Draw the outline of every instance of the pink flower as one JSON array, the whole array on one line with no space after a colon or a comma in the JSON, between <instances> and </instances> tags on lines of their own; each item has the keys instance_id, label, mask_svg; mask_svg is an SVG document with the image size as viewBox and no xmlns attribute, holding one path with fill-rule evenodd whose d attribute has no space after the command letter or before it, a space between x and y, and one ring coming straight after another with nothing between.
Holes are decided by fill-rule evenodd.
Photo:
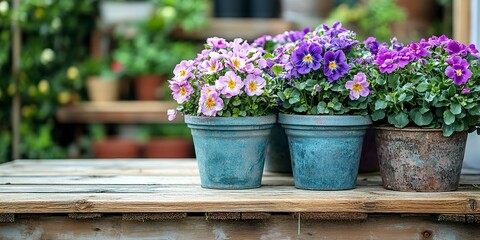
<instances>
[{"instance_id":1,"label":"pink flower","mask_svg":"<svg viewBox=\"0 0 480 240\"><path fill-rule=\"evenodd\" d=\"M174 69L175 79L180 80L184 80L190 78L188 77L193 77L192 68L193 68L192 63L192 61L188 61L184 60L177 64L176 67Z\"/></svg>"},{"instance_id":2,"label":"pink flower","mask_svg":"<svg viewBox=\"0 0 480 240\"><path fill-rule=\"evenodd\" d=\"M226 96L224 97L230 98L237 95L241 93L241 90L244 85L240 76L236 75L233 71L228 71L225 75L219 78L216 83L216 87L222 91L220 92Z\"/></svg>"},{"instance_id":3,"label":"pink flower","mask_svg":"<svg viewBox=\"0 0 480 240\"><path fill-rule=\"evenodd\" d=\"M223 69L223 64L216 59L215 58L211 58L213 59L203 61L201 65L202 71L209 75L210 75L214 74Z\"/></svg>"},{"instance_id":4,"label":"pink flower","mask_svg":"<svg viewBox=\"0 0 480 240\"><path fill-rule=\"evenodd\" d=\"M355 100L360 98L360 96L364 97L368 96L370 92L368 88L369 84L366 80L366 75L362 72L358 72L354 77L353 81L347 81L345 85L345 88L350 90L350 92L349 96L351 100Z\"/></svg>"},{"instance_id":5,"label":"pink flower","mask_svg":"<svg viewBox=\"0 0 480 240\"><path fill-rule=\"evenodd\" d=\"M176 117L177 111L173 109L169 109L168 111L167 109L167 113L168 119L169 121L173 121Z\"/></svg>"},{"instance_id":6,"label":"pink flower","mask_svg":"<svg viewBox=\"0 0 480 240\"><path fill-rule=\"evenodd\" d=\"M216 37L211 37L206 40L208 45L214 49L222 49L227 47L227 43L225 39Z\"/></svg>"},{"instance_id":7,"label":"pink flower","mask_svg":"<svg viewBox=\"0 0 480 240\"><path fill-rule=\"evenodd\" d=\"M182 104L184 102L189 100L191 95L194 91L193 87L188 83L189 82L185 80L183 81L170 81L170 88L172 91L173 98L177 101L178 104Z\"/></svg>"},{"instance_id":8,"label":"pink flower","mask_svg":"<svg viewBox=\"0 0 480 240\"><path fill-rule=\"evenodd\" d=\"M263 88L265 87L266 83L265 79L259 76L251 74L249 74L246 78L244 82L245 87L245 91L248 96L255 96L253 95L260 96L262 93L263 95L264 90Z\"/></svg>"},{"instance_id":9,"label":"pink flower","mask_svg":"<svg viewBox=\"0 0 480 240\"><path fill-rule=\"evenodd\" d=\"M217 112L223 109L224 105L223 100L219 97L217 92L215 91L202 91L202 96L200 97L199 106L199 112L206 116L216 116Z\"/></svg>"},{"instance_id":10,"label":"pink flower","mask_svg":"<svg viewBox=\"0 0 480 240\"><path fill-rule=\"evenodd\" d=\"M230 55L232 56L227 56L229 66L238 71L239 71L243 72L246 65L246 60L236 55Z\"/></svg>"}]
</instances>

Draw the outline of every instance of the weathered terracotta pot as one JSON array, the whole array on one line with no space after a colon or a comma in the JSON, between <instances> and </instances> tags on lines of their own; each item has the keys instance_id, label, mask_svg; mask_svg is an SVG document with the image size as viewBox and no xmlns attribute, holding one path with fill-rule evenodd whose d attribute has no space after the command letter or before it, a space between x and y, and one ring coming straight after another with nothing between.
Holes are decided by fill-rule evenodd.
<instances>
[{"instance_id":1,"label":"weathered terracotta pot","mask_svg":"<svg viewBox=\"0 0 480 240\"><path fill-rule=\"evenodd\" d=\"M138 100L149 101L158 100L157 93L159 89L159 88L164 81L165 77L156 75L140 75L142 76L138 76L135 80L135 87Z\"/></svg>"},{"instance_id":2,"label":"weathered terracotta pot","mask_svg":"<svg viewBox=\"0 0 480 240\"><path fill-rule=\"evenodd\" d=\"M377 150L383 186L387 189L399 191L436 192L453 191L458 188L460 176L466 144L467 133L456 133L450 137L444 137L441 130L437 129L431 129L409 128L400 129L391 127L376 127L376 136Z\"/></svg>"},{"instance_id":3,"label":"weathered terracotta pot","mask_svg":"<svg viewBox=\"0 0 480 240\"><path fill-rule=\"evenodd\" d=\"M193 157L194 153L193 144L192 140L188 138L177 137L173 138L152 138L145 144L144 149L144 157L147 158L189 158Z\"/></svg>"},{"instance_id":4,"label":"weathered terracotta pot","mask_svg":"<svg viewBox=\"0 0 480 240\"><path fill-rule=\"evenodd\" d=\"M138 158L140 153L140 146L136 141L124 138L118 137L108 137L105 139L93 142L93 150L95 158L106 158L110 159L121 158Z\"/></svg>"}]
</instances>

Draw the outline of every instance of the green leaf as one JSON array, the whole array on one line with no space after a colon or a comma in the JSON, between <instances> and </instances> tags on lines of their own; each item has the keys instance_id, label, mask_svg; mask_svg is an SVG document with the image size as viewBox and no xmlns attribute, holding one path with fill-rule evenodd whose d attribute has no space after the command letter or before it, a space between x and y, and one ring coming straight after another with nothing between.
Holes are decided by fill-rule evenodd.
<instances>
[{"instance_id":1,"label":"green leaf","mask_svg":"<svg viewBox=\"0 0 480 240\"><path fill-rule=\"evenodd\" d=\"M312 79L309 79L305 82L307 87L312 88L317 84L317 81Z\"/></svg>"},{"instance_id":2,"label":"green leaf","mask_svg":"<svg viewBox=\"0 0 480 240\"><path fill-rule=\"evenodd\" d=\"M294 104L300 102L300 97L298 96L294 96L292 97L287 101L291 104Z\"/></svg>"},{"instance_id":3,"label":"green leaf","mask_svg":"<svg viewBox=\"0 0 480 240\"><path fill-rule=\"evenodd\" d=\"M385 118L385 111L383 110L377 110L379 111L375 111L371 116L373 121L377 121L382 119Z\"/></svg>"},{"instance_id":4,"label":"green leaf","mask_svg":"<svg viewBox=\"0 0 480 240\"><path fill-rule=\"evenodd\" d=\"M379 100L375 102L375 110L385 109L387 107L387 103L386 102L382 100Z\"/></svg>"},{"instance_id":5,"label":"green leaf","mask_svg":"<svg viewBox=\"0 0 480 240\"><path fill-rule=\"evenodd\" d=\"M241 105L242 102L241 102L240 98L236 97L233 102L232 101L233 106L237 106Z\"/></svg>"},{"instance_id":6,"label":"green leaf","mask_svg":"<svg viewBox=\"0 0 480 240\"><path fill-rule=\"evenodd\" d=\"M444 111L443 114L444 121L446 125L450 125L455 122L455 116L451 111L447 109L447 110Z\"/></svg>"},{"instance_id":7,"label":"green leaf","mask_svg":"<svg viewBox=\"0 0 480 240\"><path fill-rule=\"evenodd\" d=\"M421 83L418 85L417 84L416 90L419 92L423 92L427 91L428 87L428 83L423 82Z\"/></svg>"},{"instance_id":8,"label":"green leaf","mask_svg":"<svg viewBox=\"0 0 480 240\"><path fill-rule=\"evenodd\" d=\"M461 105L458 103L454 103L450 105L450 111L455 115L457 115L461 113L462 109Z\"/></svg>"},{"instance_id":9,"label":"green leaf","mask_svg":"<svg viewBox=\"0 0 480 240\"><path fill-rule=\"evenodd\" d=\"M306 86L306 83L305 82L301 82L297 84L296 83L296 88L300 90L304 90Z\"/></svg>"},{"instance_id":10,"label":"green leaf","mask_svg":"<svg viewBox=\"0 0 480 240\"><path fill-rule=\"evenodd\" d=\"M403 101L404 101L407 95L405 93L401 93L399 97L398 96L398 100L402 102Z\"/></svg>"},{"instance_id":11,"label":"green leaf","mask_svg":"<svg viewBox=\"0 0 480 240\"><path fill-rule=\"evenodd\" d=\"M246 115L246 111L240 111L239 114L239 116L245 117Z\"/></svg>"},{"instance_id":12,"label":"green leaf","mask_svg":"<svg viewBox=\"0 0 480 240\"><path fill-rule=\"evenodd\" d=\"M272 69L272 70L275 74L276 75L278 76L283 70L283 68L279 65L277 64L273 66Z\"/></svg>"},{"instance_id":13,"label":"green leaf","mask_svg":"<svg viewBox=\"0 0 480 240\"><path fill-rule=\"evenodd\" d=\"M317 110L319 114L325 113L326 108L327 104L326 103L322 101L323 102L319 102L317 105Z\"/></svg>"},{"instance_id":14,"label":"green leaf","mask_svg":"<svg viewBox=\"0 0 480 240\"><path fill-rule=\"evenodd\" d=\"M433 115L430 111L422 113L421 109L419 108L414 108L410 113L410 117L414 122L416 125L421 126L425 126L430 124L433 120Z\"/></svg>"},{"instance_id":15,"label":"green leaf","mask_svg":"<svg viewBox=\"0 0 480 240\"><path fill-rule=\"evenodd\" d=\"M468 111L471 115L478 116L480 115L480 106L476 105L478 106L473 107L473 108L468 110Z\"/></svg>"},{"instance_id":16,"label":"green leaf","mask_svg":"<svg viewBox=\"0 0 480 240\"><path fill-rule=\"evenodd\" d=\"M277 91L277 96L279 97L281 101L285 101L285 96L283 92L279 91L278 93Z\"/></svg>"},{"instance_id":17,"label":"green leaf","mask_svg":"<svg viewBox=\"0 0 480 240\"><path fill-rule=\"evenodd\" d=\"M402 128L406 126L407 124L408 126L409 121L408 116L407 114L403 112L398 112L400 113L396 114L395 118L397 122L397 126L396 127Z\"/></svg>"},{"instance_id":18,"label":"green leaf","mask_svg":"<svg viewBox=\"0 0 480 240\"><path fill-rule=\"evenodd\" d=\"M294 106L294 111L299 112L306 112L308 108L309 107L305 104L302 104L302 105L295 107Z\"/></svg>"},{"instance_id":19,"label":"green leaf","mask_svg":"<svg viewBox=\"0 0 480 240\"><path fill-rule=\"evenodd\" d=\"M443 131L443 135L447 137L452 135L454 132L454 127L451 125L443 125L442 129Z\"/></svg>"}]
</instances>

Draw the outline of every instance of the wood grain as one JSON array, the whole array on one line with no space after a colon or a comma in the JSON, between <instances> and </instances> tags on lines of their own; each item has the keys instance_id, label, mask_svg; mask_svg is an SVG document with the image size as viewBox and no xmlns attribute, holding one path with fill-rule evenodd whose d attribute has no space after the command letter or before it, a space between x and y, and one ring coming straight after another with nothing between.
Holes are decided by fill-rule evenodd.
<instances>
[{"instance_id":1,"label":"wood grain","mask_svg":"<svg viewBox=\"0 0 480 240\"><path fill-rule=\"evenodd\" d=\"M134 221L124 221L121 216L108 216L97 219L85 221L70 219L60 216L43 217L34 219L19 219L13 224L0 224L0 238L8 240L13 239L114 239L246 239L380 239L480 239L480 228L474 224L452 224L444 222L437 222L431 217L401 217L394 215L373 216L363 221L353 222L324 221L310 220L301 220L299 225L297 219L283 215L275 215L266 220L256 221L228 220L220 221L206 221L204 217L188 217L184 219L149 221L142 222Z\"/></svg>"},{"instance_id":2,"label":"wood grain","mask_svg":"<svg viewBox=\"0 0 480 240\"><path fill-rule=\"evenodd\" d=\"M456 214L473 215L480 214L478 203L480 199L480 189L470 185L462 186L457 192L430 193L395 192L383 189L378 175L363 175L358 177L358 188L346 191L313 191L294 189L292 176L265 172L262 188L247 190L214 190L201 188L196 163L193 159L173 160L150 160L131 159L114 161L102 160L20 160L5 164L0 166L0 214L37 213L197 213L272 213L291 212L333 213L360 213L358 214L399 213ZM480 179L469 178L471 183L480 183Z\"/></svg>"}]
</instances>

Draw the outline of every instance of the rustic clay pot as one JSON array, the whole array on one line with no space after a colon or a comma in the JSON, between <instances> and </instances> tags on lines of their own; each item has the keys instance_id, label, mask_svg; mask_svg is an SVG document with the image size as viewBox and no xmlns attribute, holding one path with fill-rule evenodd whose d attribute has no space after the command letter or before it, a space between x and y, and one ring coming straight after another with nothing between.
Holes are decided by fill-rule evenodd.
<instances>
[{"instance_id":1,"label":"rustic clay pot","mask_svg":"<svg viewBox=\"0 0 480 240\"><path fill-rule=\"evenodd\" d=\"M96 76L92 76L87 78L87 82L86 82L88 94L91 101L105 102L106 101L114 101L118 100L119 96L119 81L116 79L106 79Z\"/></svg>"},{"instance_id":2,"label":"rustic clay pot","mask_svg":"<svg viewBox=\"0 0 480 240\"><path fill-rule=\"evenodd\" d=\"M191 139L178 137L176 138L152 138L145 144L144 149L144 157L147 158L189 158L193 157L193 143Z\"/></svg>"},{"instance_id":3,"label":"rustic clay pot","mask_svg":"<svg viewBox=\"0 0 480 240\"><path fill-rule=\"evenodd\" d=\"M140 146L136 141L124 138L116 137L109 137L102 140L94 141L93 144L93 152L95 158L138 158L140 153Z\"/></svg>"},{"instance_id":4,"label":"rustic clay pot","mask_svg":"<svg viewBox=\"0 0 480 240\"><path fill-rule=\"evenodd\" d=\"M456 133L450 137L444 137L440 129L431 129L409 128L400 129L389 127L376 127L376 136L377 150L383 186L387 189L402 191L435 192L453 191L458 188L463 159L466 145L467 133Z\"/></svg>"},{"instance_id":5,"label":"rustic clay pot","mask_svg":"<svg viewBox=\"0 0 480 240\"><path fill-rule=\"evenodd\" d=\"M141 75L143 76L138 76L135 80L135 86L137 98L139 100L148 101L157 100L158 98L158 92L159 88L164 81L164 77L156 75Z\"/></svg>"}]
</instances>

